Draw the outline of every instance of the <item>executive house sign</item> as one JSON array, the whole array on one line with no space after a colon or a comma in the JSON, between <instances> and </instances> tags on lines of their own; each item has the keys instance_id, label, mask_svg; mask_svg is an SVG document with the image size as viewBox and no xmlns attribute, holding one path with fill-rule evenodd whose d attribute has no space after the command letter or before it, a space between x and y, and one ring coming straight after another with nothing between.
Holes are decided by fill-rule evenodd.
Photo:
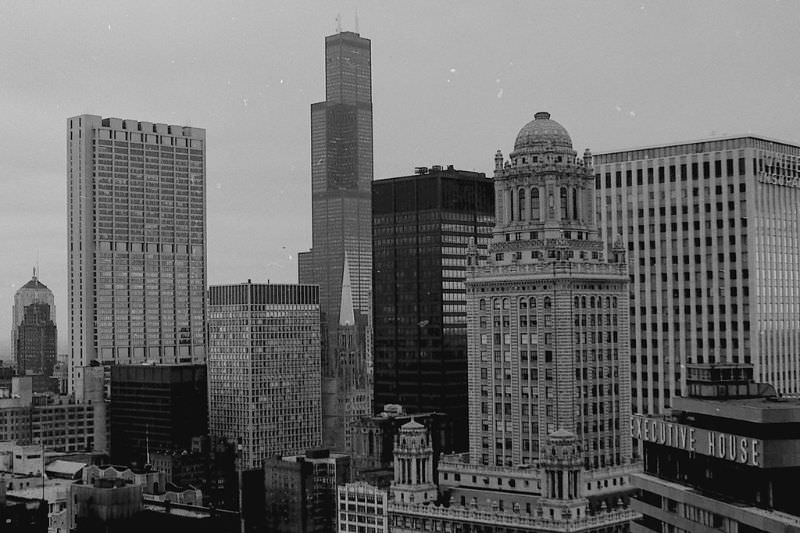
<instances>
[{"instance_id":1,"label":"executive house sign","mask_svg":"<svg viewBox=\"0 0 800 533\"><path fill-rule=\"evenodd\" d=\"M631 434L633 438L718 458L758 467L761 467L761 460L762 440L693 427L656 418L651 418L638 415L633 415L631 419Z\"/></svg>"}]
</instances>

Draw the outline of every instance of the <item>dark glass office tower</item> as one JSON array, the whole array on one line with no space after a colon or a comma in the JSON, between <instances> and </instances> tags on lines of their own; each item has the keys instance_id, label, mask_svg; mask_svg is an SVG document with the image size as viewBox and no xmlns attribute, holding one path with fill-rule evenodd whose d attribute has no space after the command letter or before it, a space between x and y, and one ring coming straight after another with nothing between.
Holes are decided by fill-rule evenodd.
<instances>
[{"instance_id":1,"label":"dark glass office tower","mask_svg":"<svg viewBox=\"0 0 800 533\"><path fill-rule=\"evenodd\" d=\"M373 177L371 76L370 41L350 31L326 37L326 101L311 105L312 208L312 251L300 255L300 282L320 285L320 309L322 317L323 421L323 439L326 446L339 450L349 448L349 425L358 415L371 414L371 366L370 303L371 280L371 184Z\"/></svg>"},{"instance_id":2,"label":"dark glass office tower","mask_svg":"<svg viewBox=\"0 0 800 533\"><path fill-rule=\"evenodd\" d=\"M208 402L206 365L116 365L111 368L111 382L114 396L110 412L111 456L115 464L128 465L136 462L140 466L150 461L149 454L155 451L170 452L175 451L180 452L192 450L192 438L208 436Z\"/></svg>"},{"instance_id":3,"label":"dark glass office tower","mask_svg":"<svg viewBox=\"0 0 800 533\"><path fill-rule=\"evenodd\" d=\"M376 181L373 185L373 243L375 404L400 403L409 413L438 411L449 414L453 422L454 442L465 446L467 441L467 412L468 396L467 369L466 296L465 292L466 258L469 241L474 238L480 250L486 251L494 223L494 188L492 180L481 173L454 170L452 166L445 169L419 167L416 175Z\"/></svg>"}]
</instances>

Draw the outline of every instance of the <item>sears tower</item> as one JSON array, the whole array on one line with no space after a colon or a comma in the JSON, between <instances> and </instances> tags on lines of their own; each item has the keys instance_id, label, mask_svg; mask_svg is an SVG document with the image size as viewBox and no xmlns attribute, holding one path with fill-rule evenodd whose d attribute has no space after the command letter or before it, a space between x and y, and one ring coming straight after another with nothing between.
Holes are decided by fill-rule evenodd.
<instances>
[{"instance_id":1,"label":"sears tower","mask_svg":"<svg viewBox=\"0 0 800 533\"><path fill-rule=\"evenodd\" d=\"M350 449L350 425L358 416L371 413L372 377L371 294L371 184L373 177L371 72L371 42L352 32L340 32L325 39L326 101L311 105L312 243L312 250L299 255L299 282L320 285L320 310L322 315L323 437L325 446L341 450Z\"/></svg>"}]
</instances>

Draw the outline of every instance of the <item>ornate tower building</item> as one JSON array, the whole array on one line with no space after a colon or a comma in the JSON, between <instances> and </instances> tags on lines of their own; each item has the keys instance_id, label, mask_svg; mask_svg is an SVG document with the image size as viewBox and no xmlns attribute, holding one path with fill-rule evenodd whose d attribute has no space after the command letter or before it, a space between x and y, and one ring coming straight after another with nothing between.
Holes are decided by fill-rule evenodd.
<instances>
[{"instance_id":1,"label":"ornate tower building","mask_svg":"<svg viewBox=\"0 0 800 533\"><path fill-rule=\"evenodd\" d=\"M594 178L589 150L579 159L566 130L543 111L520 130L508 161L498 152L495 157L496 222L487 262L479 264L477 252L468 259L467 293L469 382L470 462L496 466L531 464L540 460L547 437L561 429L575 434L582 451L582 462L587 469L621 465L631 458L631 441L628 435L630 412L630 372L628 326L628 273L623 249L618 243L609 251L598 237L594 204Z\"/></svg>"},{"instance_id":2,"label":"ornate tower building","mask_svg":"<svg viewBox=\"0 0 800 533\"><path fill-rule=\"evenodd\" d=\"M433 450L428 432L425 426L412 419L401 427L398 435L395 439L394 458L394 480L391 486L391 495L395 502L402 503L420 503L437 500L437 489L433 477Z\"/></svg>"},{"instance_id":3,"label":"ornate tower building","mask_svg":"<svg viewBox=\"0 0 800 533\"><path fill-rule=\"evenodd\" d=\"M559 430L548 436L542 456L541 465L543 469L544 488L540 507L542 516L553 519L562 520L578 519L585 515L588 502L583 496L583 458L580 446L575 435L571 432L566 430Z\"/></svg>"}]
</instances>

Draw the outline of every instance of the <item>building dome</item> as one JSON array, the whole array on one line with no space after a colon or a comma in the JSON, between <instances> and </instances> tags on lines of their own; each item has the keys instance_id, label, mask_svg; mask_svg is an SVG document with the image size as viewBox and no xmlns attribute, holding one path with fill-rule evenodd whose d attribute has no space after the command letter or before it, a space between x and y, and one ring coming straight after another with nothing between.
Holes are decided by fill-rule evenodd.
<instances>
[{"instance_id":1,"label":"building dome","mask_svg":"<svg viewBox=\"0 0 800 533\"><path fill-rule=\"evenodd\" d=\"M539 112L534 115L534 120L526 124L517 135L514 147L514 151L530 149L542 149L548 147L572 150L572 141L567 131L562 125L555 121L550 119L550 114L547 112Z\"/></svg>"}]
</instances>

